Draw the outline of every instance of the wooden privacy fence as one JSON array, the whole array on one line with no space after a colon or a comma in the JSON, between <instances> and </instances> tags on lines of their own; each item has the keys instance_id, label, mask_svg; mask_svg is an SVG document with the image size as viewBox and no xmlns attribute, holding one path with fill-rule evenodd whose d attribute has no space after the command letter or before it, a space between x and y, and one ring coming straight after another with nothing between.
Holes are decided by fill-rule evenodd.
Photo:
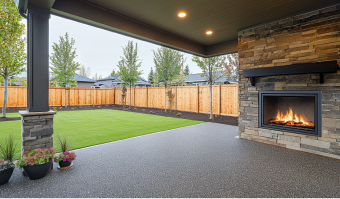
<instances>
[{"instance_id":1,"label":"wooden privacy fence","mask_svg":"<svg viewBox=\"0 0 340 199\"><path fill-rule=\"evenodd\" d=\"M172 110L201 113L210 114L210 90L209 86L187 86L183 87L172 87L173 94L175 94ZM72 88L67 91L67 105L71 106L92 105L107 105L118 104L122 106L121 89L94 89ZM213 114L232 116L238 116L238 85L213 85ZM131 106L153 108L159 108L164 109L165 105L165 91L164 87L151 87L147 88L132 88L131 93ZM9 87L8 92L8 98L7 107L26 107L27 99L27 91L26 87ZM65 102L65 90L62 88L49 88L49 106L63 106ZM128 87L126 95L126 105L130 105L130 90ZM3 104L3 87L0 87L0 108ZM167 103L167 108L169 108L169 103Z\"/></svg>"},{"instance_id":2,"label":"wooden privacy fence","mask_svg":"<svg viewBox=\"0 0 340 199\"><path fill-rule=\"evenodd\" d=\"M114 96L115 89L96 89L76 88L72 88L67 90L67 106L95 105L114 104ZM27 87L18 87L14 86L12 87L8 87L7 107L27 107ZM65 102L65 88L49 88L49 106L64 106ZM4 106L3 105L3 100L4 88L0 86L0 107Z\"/></svg>"},{"instance_id":3,"label":"wooden privacy fence","mask_svg":"<svg viewBox=\"0 0 340 199\"><path fill-rule=\"evenodd\" d=\"M172 108L173 110L189 112L203 113L207 114L210 113L210 90L209 86L186 86L184 87L172 87L172 90L175 95L174 104ZM213 85L213 114L232 116L238 116L238 85ZM131 102L132 106L141 107L154 108L158 108L165 109L165 91L164 87L150 87L148 88L132 88L131 93ZM116 89L115 94L115 104L122 105L121 96L121 89ZM127 88L126 105L130 105L130 90ZM169 108L169 103L167 103L167 108Z\"/></svg>"}]
</instances>

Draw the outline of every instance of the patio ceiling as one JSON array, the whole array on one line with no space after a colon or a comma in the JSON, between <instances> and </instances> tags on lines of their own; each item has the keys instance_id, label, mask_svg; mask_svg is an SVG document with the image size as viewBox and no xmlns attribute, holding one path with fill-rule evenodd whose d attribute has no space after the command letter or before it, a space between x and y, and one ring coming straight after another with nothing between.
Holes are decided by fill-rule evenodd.
<instances>
[{"instance_id":1,"label":"patio ceiling","mask_svg":"<svg viewBox=\"0 0 340 199\"><path fill-rule=\"evenodd\" d=\"M44 7L51 7L52 14L64 17L84 23L161 45L204 57L212 56L222 54L237 52L237 31L241 29L276 20L297 14L315 10L336 4L338 0L267 0L170 0L71 0L29 0L29 3ZM180 18L176 15L181 11L187 13L186 18ZM210 35L204 34L208 30L212 30L214 34Z\"/></svg>"}]
</instances>

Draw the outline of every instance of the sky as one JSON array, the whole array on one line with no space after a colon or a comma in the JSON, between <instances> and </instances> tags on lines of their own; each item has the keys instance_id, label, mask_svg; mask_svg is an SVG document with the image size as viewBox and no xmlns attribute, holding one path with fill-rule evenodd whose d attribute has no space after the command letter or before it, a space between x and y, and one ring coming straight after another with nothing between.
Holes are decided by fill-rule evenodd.
<instances>
[{"instance_id":1,"label":"sky","mask_svg":"<svg viewBox=\"0 0 340 199\"><path fill-rule=\"evenodd\" d=\"M77 22L53 15L52 14L49 23L49 52L51 56L53 43L59 43L59 37L64 36L67 31L70 38L75 39L75 45L77 56L76 61L85 66L85 68L90 67L91 71L90 77L94 76L96 72L104 78L109 76L113 69L117 72L118 68L117 65L122 55L123 57L123 51L122 47L127 45L128 41L131 40L138 43L138 55L142 62L140 70L144 71L141 76L146 80L151 68L155 69L153 61L153 54L152 50L162 47L161 46L112 32ZM201 69L195 63L191 61L192 56L191 54L183 53L186 60L185 65L189 64L190 73L200 73ZM26 24L26 20L22 21ZM26 75L24 72L22 76Z\"/></svg>"}]
</instances>

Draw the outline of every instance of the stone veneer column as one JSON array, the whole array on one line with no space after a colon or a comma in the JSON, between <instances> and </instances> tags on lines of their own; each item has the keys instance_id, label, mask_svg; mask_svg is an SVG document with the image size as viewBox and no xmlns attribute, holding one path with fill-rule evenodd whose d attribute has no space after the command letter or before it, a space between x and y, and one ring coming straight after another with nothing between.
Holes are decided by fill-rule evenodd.
<instances>
[{"instance_id":1,"label":"stone veneer column","mask_svg":"<svg viewBox=\"0 0 340 199\"><path fill-rule=\"evenodd\" d=\"M21 134L22 136L22 153L39 148L45 149L53 147L53 136L52 138L53 130L53 118L56 113L55 111L41 112L34 112L20 111L21 116L22 128Z\"/></svg>"}]
</instances>

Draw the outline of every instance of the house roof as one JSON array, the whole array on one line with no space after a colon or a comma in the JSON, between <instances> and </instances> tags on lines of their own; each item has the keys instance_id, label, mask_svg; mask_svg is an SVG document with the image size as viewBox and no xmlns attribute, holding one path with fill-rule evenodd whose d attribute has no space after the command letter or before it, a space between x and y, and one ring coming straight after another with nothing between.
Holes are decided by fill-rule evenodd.
<instances>
[{"instance_id":1,"label":"house roof","mask_svg":"<svg viewBox=\"0 0 340 199\"><path fill-rule=\"evenodd\" d=\"M141 81L137 81L136 84L137 85L152 85L150 83L146 81L140 80Z\"/></svg>"},{"instance_id":2,"label":"house roof","mask_svg":"<svg viewBox=\"0 0 340 199\"><path fill-rule=\"evenodd\" d=\"M120 75L116 75L114 76L107 77L96 81L102 81L111 80L115 80L119 79Z\"/></svg>"},{"instance_id":3,"label":"house roof","mask_svg":"<svg viewBox=\"0 0 340 199\"><path fill-rule=\"evenodd\" d=\"M117 75L113 76L107 77L96 81L98 82L102 81L106 81L111 80L111 81L119 84L120 82L121 84L120 76L122 75ZM151 85L151 84L141 77L138 77L139 80L136 83L136 85Z\"/></svg>"},{"instance_id":4,"label":"house roof","mask_svg":"<svg viewBox=\"0 0 340 199\"><path fill-rule=\"evenodd\" d=\"M75 76L71 79L76 81L79 82L90 82L95 83L96 81L86 77L76 74L75 75Z\"/></svg>"},{"instance_id":5,"label":"house roof","mask_svg":"<svg viewBox=\"0 0 340 199\"><path fill-rule=\"evenodd\" d=\"M13 84L17 86L21 86L24 85L20 82L23 80L27 80L25 79L27 78L23 77L15 76L17 77L13 77L18 81L12 81Z\"/></svg>"},{"instance_id":6,"label":"house roof","mask_svg":"<svg viewBox=\"0 0 340 199\"><path fill-rule=\"evenodd\" d=\"M188 83L191 82L202 82L206 81L204 77L201 76L201 72L200 74L189 74L188 78L186 78L185 77L184 82Z\"/></svg>"},{"instance_id":7,"label":"house roof","mask_svg":"<svg viewBox=\"0 0 340 199\"><path fill-rule=\"evenodd\" d=\"M76 74L75 75L72 79L71 77L71 80L74 80L78 82L88 82L95 83L96 81L86 77ZM54 80L55 76L50 76L49 81L50 81Z\"/></svg>"},{"instance_id":8,"label":"house roof","mask_svg":"<svg viewBox=\"0 0 340 199\"><path fill-rule=\"evenodd\" d=\"M196 74L191 74L190 73L189 78L185 78L184 81L185 83L200 82L205 82L207 81L206 78L201 76L202 74L203 73L200 73ZM227 82L232 83L236 83L238 82L228 80L228 78L224 76L220 77L220 78L216 80L216 82L221 83Z\"/></svg>"}]
</instances>

